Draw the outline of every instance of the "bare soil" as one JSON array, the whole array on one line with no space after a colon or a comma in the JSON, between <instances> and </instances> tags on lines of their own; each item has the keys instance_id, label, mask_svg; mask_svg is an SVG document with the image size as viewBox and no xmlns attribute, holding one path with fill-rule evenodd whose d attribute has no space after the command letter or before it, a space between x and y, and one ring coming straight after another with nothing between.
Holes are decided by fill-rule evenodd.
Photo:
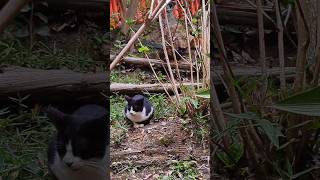
<instances>
[{"instance_id":1,"label":"bare soil","mask_svg":"<svg viewBox=\"0 0 320 180\"><path fill-rule=\"evenodd\" d=\"M111 178L113 180L133 179L146 180L158 179L161 175L168 175L173 171L169 168L171 163L176 160L192 160L196 161L197 167L200 174L199 179L209 179L209 149L207 143L201 144L195 142L193 135L188 128L183 126L183 119L177 118L167 118L167 119L152 123L141 128L133 128L129 129L127 136L120 146L115 147L115 145L111 145L111 159L112 163L111 167L112 171Z\"/></svg>"}]
</instances>

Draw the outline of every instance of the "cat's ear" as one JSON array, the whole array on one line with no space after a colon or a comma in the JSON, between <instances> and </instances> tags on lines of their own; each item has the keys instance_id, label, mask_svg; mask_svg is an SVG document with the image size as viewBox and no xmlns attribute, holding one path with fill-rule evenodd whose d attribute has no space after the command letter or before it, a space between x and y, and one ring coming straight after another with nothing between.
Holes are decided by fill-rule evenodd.
<instances>
[{"instance_id":1,"label":"cat's ear","mask_svg":"<svg viewBox=\"0 0 320 180\"><path fill-rule=\"evenodd\" d=\"M132 97L130 97L126 95L125 94L125 98L128 102L132 100Z\"/></svg>"},{"instance_id":2,"label":"cat's ear","mask_svg":"<svg viewBox=\"0 0 320 180\"><path fill-rule=\"evenodd\" d=\"M68 115L51 106L49 106L43 110L47 115L47 117L51 120L54 125L55 125L56 129L61 130L64 126L65 128L65 123L66 125Z\"/></svg>"},{"instance_id":3,"label":"cat's ear","mask_svg":"<svg viewBox=\"0 0 320 180\"><path fill-rule=\"evenodd\" d=\"M88 122L81 126L80 131L82 131L91 135L99 136L110 137L110 131L109 127L110 123L107 119L107 116L105 116L100 118L94 119L92 119Z\"/></svg>"}]
</instances>

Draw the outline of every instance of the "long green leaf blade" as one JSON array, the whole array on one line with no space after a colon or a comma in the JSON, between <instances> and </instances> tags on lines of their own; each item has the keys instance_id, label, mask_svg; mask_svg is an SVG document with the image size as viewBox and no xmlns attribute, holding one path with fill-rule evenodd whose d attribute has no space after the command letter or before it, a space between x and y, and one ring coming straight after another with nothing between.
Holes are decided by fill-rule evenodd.
<instances>
[{"instance_id":1,"label":"long green leaf blade","mask_svg":"<svg viewBox=\"0 0 320 180\"><path fill-rule=\"evenodd\" d=\"M320 117L320 86L306 91L302 93L292 96L271 106L272 107L276 109L293 113L298 114L310 116L315 116Z\"/></svg>"}]
</instances>

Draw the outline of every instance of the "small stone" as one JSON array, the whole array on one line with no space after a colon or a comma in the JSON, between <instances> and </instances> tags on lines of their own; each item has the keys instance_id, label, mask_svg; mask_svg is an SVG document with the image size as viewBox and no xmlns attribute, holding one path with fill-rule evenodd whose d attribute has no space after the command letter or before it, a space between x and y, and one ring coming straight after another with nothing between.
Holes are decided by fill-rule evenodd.
<instances>
[{"instance_id":1,"label":"small stone","mask_svg":"<svg viewBox=\"0 0 320 180\"><path fill-rule=\"evenodd\" d=\"M168 123L165 122L161 122L161 125L164 126Z\"/></svg>"}]
</instances>

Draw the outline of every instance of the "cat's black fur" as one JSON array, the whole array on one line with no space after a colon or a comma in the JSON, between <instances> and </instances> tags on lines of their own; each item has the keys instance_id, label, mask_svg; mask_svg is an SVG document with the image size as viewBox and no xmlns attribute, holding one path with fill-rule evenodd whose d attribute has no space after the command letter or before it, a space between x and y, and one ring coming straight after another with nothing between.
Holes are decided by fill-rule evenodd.
<instances>
[{"instance_id":1,"label":"cat's black fur","mask_svg":"<svg viewBox=\"0 0 320 180\"><path fill-rule=\"evenodd\" d=\"M48 107L45 111L47 115L57 129L57 133L49 145L48 152L48 165L50 170L58 180L89 180L93 178L101 180L107 178L107 172L109 161L109 155L108 151L110 135L106 109L97 105L86 105L81 107L72 114L66 114L52 107Z\"/></svg>"},{"instance_id":2,"label":"cat's black fur","mask_svg":"<svg viewBox=\"0 0 320 180\"><path fill-rule=\"evenodd\" d=\"M127 102L124 112L126 118L135 124L141 124L145 125L149 124L151 119L153 118L154 110L154 109L151 103L145 96L141 95L136 95L132 97L126 96L125 97L125 98ZM130 113L130 110L135 112L136 113L137 113L136 117ZM140 117L137 116L139 115Z\"/></svg>"}]
</instances>

